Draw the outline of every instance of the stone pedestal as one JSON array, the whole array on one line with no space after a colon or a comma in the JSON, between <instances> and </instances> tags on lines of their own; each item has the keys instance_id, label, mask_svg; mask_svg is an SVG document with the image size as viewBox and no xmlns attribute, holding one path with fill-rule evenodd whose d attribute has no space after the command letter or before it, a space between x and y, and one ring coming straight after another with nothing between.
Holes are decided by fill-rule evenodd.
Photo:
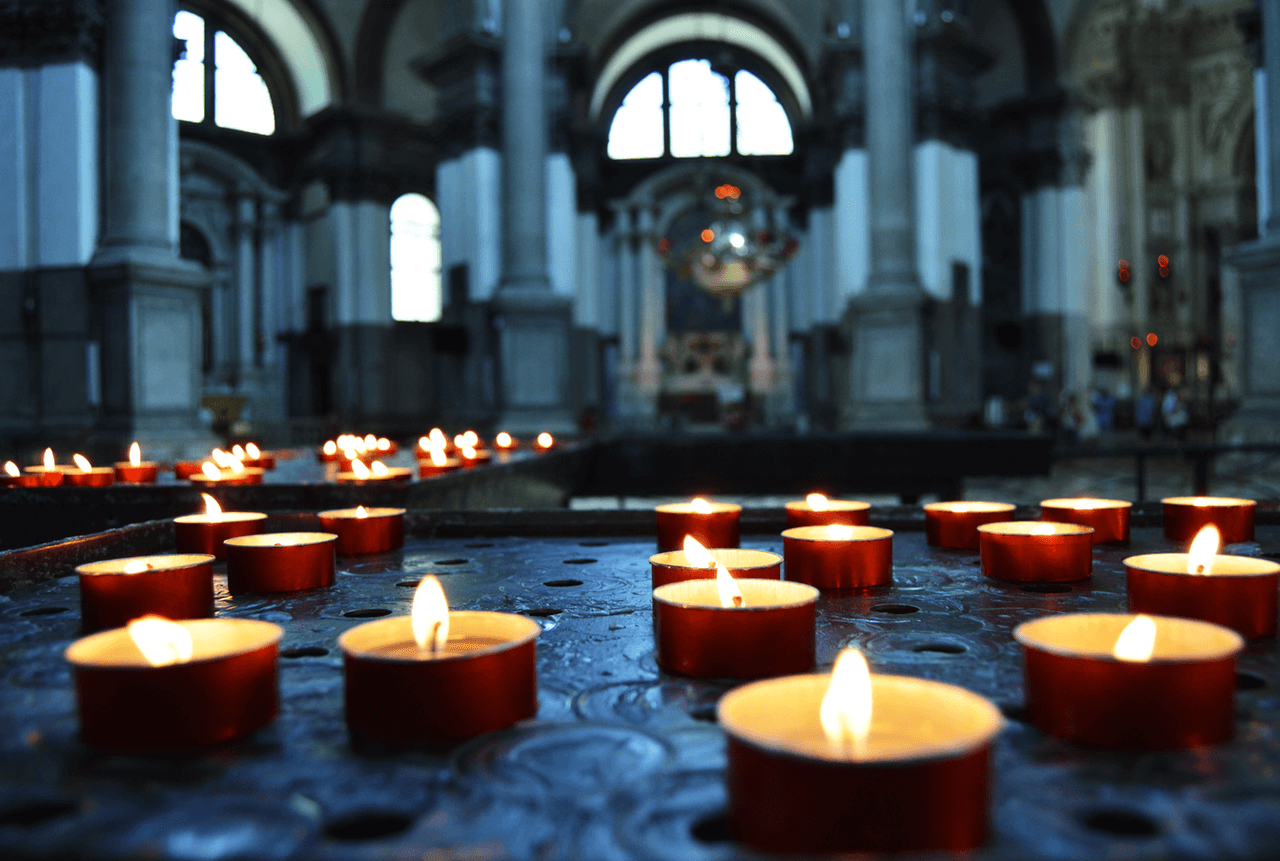
<instances>
[{"instance_id":1,"label":"stone pedestal","mask_svg":"<svg viewBox=\"0 0 1280 861\"><path fill-rule=\"evenodd\" d=\"M515 434L525 434L541 432L566 433L578 429L571 411L569 348L572 323L570 300L545 290L519 290L505 289L499 291L492 303L499 358L499 387L502 407L497 427Z\"/></svg>"},{"instance_id":2,"label":"stone pedestal","mask_svg":"<svg viewBox=\"0 0 1280 861\"><path fill-rule=\"evenodd\" d=\"M1238 269L1244 329L1240 334L1240 378L1243 395L1241 409L1220 429L1224 441L1260 441L1280 439L1280 234L1274 234L1241 246L1229 261Z\"/></svg>"},{"instance_id":3,"label":"stone pedestal","mask_svg":"<svg viewBox=\"0 0 1280 861\"><path fill-rule=\"evenodd\" d=\"M843 405L841 423L846 428L874 431L895 430L923 430L929 427L926 403L924 363L924 296L922 292L902 290L882 293L868 291L852 299L844 321L851 339L850 400Z\"/></svg>"}]
</instances>

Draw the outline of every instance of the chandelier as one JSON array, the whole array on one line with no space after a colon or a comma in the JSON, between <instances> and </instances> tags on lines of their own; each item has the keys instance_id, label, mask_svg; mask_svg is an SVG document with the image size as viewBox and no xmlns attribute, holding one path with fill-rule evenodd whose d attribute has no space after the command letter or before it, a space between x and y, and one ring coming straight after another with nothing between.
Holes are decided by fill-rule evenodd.
<instances>
[{"instance_id":1,"label":"chandelier","mask_svg":"<svg viewBox=\"0 0 1280 861\"><path fill-rule=\"evenodd\" d=\"M681 278L693 282L714 295L727 300L737 296L753 285L772 276L795 254L799 244L797 238L772 229L752 228L751 224L763 221L744 198L740 187L723 182L681 217L674 220L669 234L658 240L658 251L667 266Z\"/></svg>"}]
</instances>

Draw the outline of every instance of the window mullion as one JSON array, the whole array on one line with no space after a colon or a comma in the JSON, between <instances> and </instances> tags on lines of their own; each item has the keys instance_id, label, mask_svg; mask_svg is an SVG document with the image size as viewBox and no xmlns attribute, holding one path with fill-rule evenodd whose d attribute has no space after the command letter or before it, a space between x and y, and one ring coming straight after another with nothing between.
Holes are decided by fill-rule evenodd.
<instances>
[{"instance_id":1,"label":"window mullion","mask_svg":"<svg viewBox=\"0 0 1280 861\"><path fill-rule=\"evenodd\" d=\"M663 156L671 156L671 132L670 111L671 107L669 81L669 70L663 70L661 75L662 81L663 123Z\"/></svg>"},{"instance_id":2,"label":"window mullion","mask_svg":"<svg viewBox=\"0 0 1280 861\"><path fill-rule=\"evenodd\" d=\"M212 21L205 17L204 42L204 122L214 126L215 94L214 90L216 75L215 37L215 28Z\"/></svg>"},{"instance_id":3,"label":"window mullion","mask_svg":"<svg viewBox=\"0 0 1280 861\"><path fill-rule=\"evenodd\" d=\"M738 127L736 114L737 110L736 73L727 74L729 109L729 154L734 155L738 154Z\"/></svg>"}]
</instances>

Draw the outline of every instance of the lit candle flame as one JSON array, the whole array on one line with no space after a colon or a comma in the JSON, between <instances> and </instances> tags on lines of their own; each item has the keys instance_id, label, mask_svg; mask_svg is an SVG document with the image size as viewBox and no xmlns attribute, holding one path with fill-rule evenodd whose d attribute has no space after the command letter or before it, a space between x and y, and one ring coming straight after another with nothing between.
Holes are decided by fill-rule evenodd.
<instances>
[{"instance_id":1,"label":"lit candle flame","mask_svg":"<svg viewBox=\"0 0 1280 861\"><path fill-rule=\"evenodd\" d=\"M20 470L13 461L7 461L4 466L4 469L7 475L11 477L20 477Z\"/></svg>"},{"instance_id":2,"label":"lit candle flame","mask_svg":"<svg viewBox=\"0 0 1280 861\"><path fill-rule=\"evenodd\" d=\"M249 459L258 460L261 456L261 451L252 441L246 444L245 449L248 455Z\"/></svg>"},{"instance_id":3,"label":"lit candle flame","mask_svg":"<svg viewBox=\"0 0 1280 861\"><path fill-rule=\"evenodd\" d=\"M432 442L428 436L424 436L419 438L418 442L419 448L426 452L429 452L433 450L434 446Z\"/></svg>"},{"instance_id":4,"label":"lit candle flame","mask_svg":"<svg viewBox=\"0 0 1280 861\"><path fill-rule=\"evenodd\" d=\"M806 500L812 511L825 511L829 509L829 503L827 497L820 493L811 493L806 496Z\"/></svg>"},{"instance_id":5,"label":"lit candle flame","mask_svg":"<svg viewBox=\"0 0 1280 861\"><path fill-rule=\"evenodd\" d=\"M950 506L950 510L955 513L966 513L978 510L975 505L968 503L954 503Z\"/></svg>"},{"instance_id":6,"label":"lit candle flame","mask_svg":"<svg viewBox=\"0 0 1280 861\"><path fill-rule=\"evenodd\" d=\"M363 443L366 449L376 448L378 440L376 436L372 434L367 434L363 439Z\"/></svg>"},{"instance_id":7,"label":"lit candle flame","mask_svg":"<svg viewBox=\"0 0 1280 861\"><path fill-rule=\"evenodd\" d=\"M358 519L365 519L368 517L368 513L363 505L359 505L356 510L355 517Z\"/></svg>"},{"instance_id":8,"label":"lit candle flame","mask_svg":"<svg viewBox=\"0 0 1280 861\"><path fill-rule=\"evenodd\" d=\"M470 446L462 446L461 451L462 457L469 460L473 460L477 458L476 450Z\"/></svg>"},{"instance_id":9,"label":"lit candle flame","mask_svg":"<svg viewBox=\"0 0 1280 861\"><path fill-rule=\"evenodd\" d=\"M1157 629L1154 620L1144 615L1138 615L1125 627L1119 636L1113 649L1113 654L1118 660L1130 662L1147 662L1153 654Z\"/></svg>"},{"instance_id":10,"label":"lit candle flame","mask_svg":"<svg viewBox=\"0 0 1280 861\"><path fill-rule=\"evenodd\" d=\"M854 527L843 524L831 524L826 527L829 539L847 541L852 539L854 535Z\"/></svg>"},{"instance_id":11,"label":"lit candle flame","mask_svg":"<svg viewBox=\"0 0 1280 861\"><path fill-rule=\"evenodd\" d=\"M211 480L219 480L221 477L221 473L217 466L207 461L202 464L201 468L204 475Z\"/></svg>"},{"instance_id":12,"label":"lit candle flame","mask_svg":"<svg viewBox=\"0 0 1280 861\"><path fill-rule=\"evenodd\" d=\"M428 435L435 445L436 448L443 449L447 448L447 439L443 432L440 428L436 427L431 430Z\"/></svg>"},{"instance_id":13,"label":"lit candle flame","mask_svg":"<svg viewBox=\"0 0 1280 861\"><path fill-rule=\"evenodd\" d=\"M745 604L744 597L726 568L722 564L716 563L716 577L718 593L722 607L741 607Z\"/></svg>"},{"instance_id":14,"label":"lit candle flame","mask_svg":"<svg viewBox=\"0 0 1280 861\"><path fill-rule=\"evenodd\" d=\"M1198 507L1208 507L1210 503L1207 499L1203 498L1197 498L1193 500L1193 506Z\"/></svg>"},{"instance_id":15,"label":"lit candle flame","mask_svg":"<svg viewBox=\"0 0 1280 861\"><path fill-rule=\"evenodd\" d=\"M432 447L430 456L433 464L438 467L444 467L447 463L447 457L443 449L438 447Z\"/></svg>"},{"instance_id":16,"label":"lit candle flame","mask_svg":"<svg viewBox=\"0 0 1280 861\"><path fill-rule=\"evenodd\" d=\"M358 457L351 460L351 469L357 478L362 479L366 479L370 477L370 470Z\"/></svg>"},{"instance_id":17,"label":"lit candle flame","mask_svg":"<svg viewBox=\"0 0 1280 861\"><path fill-rule=\"evenodd\" d=\"M324 455L331 457L337 453L337 445L335 441L331 440L325 442L323 448Z\"/></svg>"},{"instance_id":18,"label":"lit candle flame","mask_svg":"<svg viewBox=\"0 0 1280 861\"><path fill-rule=\"evenodd\" d=\"M378 438L376 442L376 449L379 451L389 451L391 444L389 439L385 438Z\"/></svg>"},{"instance_id":19,"label":"lit candle flame","mask_svg":"<svg viewBox=\"0 0 1280 861\"><path fill-rule=\"evenodd\" d=\"M132 444L129 451L129 461L132 467L139 467L141 463L141 456L139 443L135 441Z\"/></svg>"},{"instance_id":20,"label":"lit candle flame","mask_svg":"<svg viewBox=\"0 0 1280 861\"><path fill-rule=\"evenodd\" d=\"M1218 551L1221 539L1220 532L1214 525L1210 524L1201 529L1195 537L1189 549L1187 564L1188 574L1198 575L1207 575L1211 573L1213 564L1213 557Z\"/></svg>"},{"instance_id":21,"label":"lit candle flame","mask_svg":"<svg viewBox=\"0 0 1280 861\"><path fill-rule=\"evenodd\" d=\"M80 454L77 453L73 455L73 460L78 468L82 471L87 472L93 469L89 460Z\"/></svg>"},{"instance_id":22,"label":"lit candle flame","mask_svg":"<svg viewBox=\"0 0 1280 861\"><path fill-rule=\"evenodd\" d=\"M214 448L211 454L212 461L220 468L228 468L230 461L230 455L219 448Z\"/></svg>"},{"instance_id":23,"label":"lit candle flame","mask_svg":"<svg viewBox=\"0 0 1280 861\"><path fill-rule=\"evenodd\" d=\"M371 471L374 476L380 477L384 477L388 475L388 468L380 461L374 460L371 465Z\"/></svg>"},{"instance_id":24,"label":"lit candle flame","mask_svg":"<svg viewBox=\"0 0 1280 861\"><path fill-rule=\"evenodd\" d=\"M1034 535L1052 535L1056 532L1055 527L1050 523L1046 522L1035 525L1031 529L1029 534Z\"/></svg>"},{"instance_id":25,"label":"lit candle flame","mask_svg":"<svg viewBox=\"0 0 1280 861\"><path fill-rule=\"evenodd\" d=\"M696 513L705 514L711 513L712 509L709 503L705 500L699 497L700 498L694 498L691 503L692 510Z\"/></svg>"},{"instance_id":26,"label":"lit candle flame","mask_svg":"<svg viewBox=\"0 0 1280 861\"><path fill-rule=\"evenodd\" d=\"M134 574L143 572L149 570L152 566L142 559L134 559L129 561L125 564L124 571L125 574Z\"/></svg>"},{"instance_id":27,"label":"lit candle flame","mask_svg":"<svg viewBox=\"0 0 1280 861\"><path fill-rule=\"evenodd\" d=\"M56 467L56 462L51 448L46 448L43 458L43 463L45 470L54 470Z\"/></svg>"},{"instance_id":28,"label":"lit candle flame","mask_svg":"<svg viewBox=\"0 0 1280 861\"><path fill-rule=\"evenodd\" d=\"M716 564L715 560L706 548L694 536L686 535L683 541L683 549L689 563L695 567L711 568Z\"/></svg>"},{"instance_id":29,"label":"lit candle flame","mask_svg":"<svg viewBox=\"0 0 1280 861\"><path fill-rule=\"evenodd\" d=\"M466 446L475 448L479 442L479 436L472 430L468 430L462 435Z\"/></svg>"},{"instance_id":30,"label":"lit candle flame","mask_svg":"<svg viewBox=\"0 0 1280 861\"><path fill-rule=\"evenodd\" d=\"M421 580L415 593L411 615L411 621L414 637L420 649L429 649L434 653L442 652L445 648L448 638L449 624L449 614L448 605L439 580L434 576L428 575Z\"/></svg>"},{"instance_id":31,"label":"lit candle flame","mask_svg":"<svg viewBox=\"0 0 1280 861\"><path fill-rule=\"evenodd\" d=\"M870 672L864 656L856 648L845 648L836 660L827 692L820 706L819 718L829 744L835 750L846 756L859 756L864 749L872 721L872 698Z\"/></svg>"},{"instance_id":32,"label":"lit candle flame","mask_svg":"<svg viewBox=\"0 0 1280 861\"><path fill-rule=\"evenodd\" d=\"M460 449L466 447L465 437L461 434L457 434L453 439L453 443L454 447Z\"/></svg>"},{"instance_id":33,"label":"lit candle flame","mask_svg":"<svg viewBox=\"0 0 1280 861\"><path fill-rule=\"evenodd\" d=\"M206 517L213 521L221 521L222 517L222 511L216 500L210 495L206 493L202 493L206 508Z\"/></svg>"},{"instance_id":34,"label":"lit candle flame","mask_svg":"<svg viewBox=\"0 0 1280 861\"><path fill-rule=\"evenodd\" d=\"M544 432L538 435L536 439L537 445L543 448L549 448L553 445L554 440L551 434Z\"/></svg>"},{"instance_id":35,"label":"lit candle flame","mask_svg":"<svg viewBox=\"0 0 1280 861\"><path fill-rule=\"evenodd\" d=\"M128 626L130 637L151 666L165 666L189 661L193 654L193 644L191 636L186 628L159 616L147 615L130 622Z\"/></svg>"},{"instance_id":36,"label":"lit candle flame","mask_svg":"<svg viewBox=\"0 0 1280 861\"><path fill-rule=\"evenodd\" d=\"M246 450L239 444L235 444L232 449L231 454L237 459L241 461L246 460Z\"/></svg>"},{"instance_id":37,"label":"lit candle flame","mask_svg":"<svg viewBox=\"0 0 1280 861\"><path fill-rule=\"evenodd\" d=\"M511 446L512 440L511 436L506 432L499 432L495 438L495 443L498 447L507 448Z\"/></svg>"},{"instance_id":38,"label":"lit candle flame","mask_svg":"<svg viewBox=\"0 0 1280 861\"><path fill-rule=\"evenodd\" d=\"M1074 501L1072 506L1074 510L1090 510L1102 507L1101 501L1089 499L1079 499Z\"/></svg>"},{"instance_id":39,"label":"lit candle flame","mask_svg":"<svg viewBox=\"0 0 1280 861\"><path fill-rule=\"evenodd\" d=\"M231 472L238 475L245 473L245 468L241 460L233 456L228 456L228 462Z\"/></svg>"}]
</instances>

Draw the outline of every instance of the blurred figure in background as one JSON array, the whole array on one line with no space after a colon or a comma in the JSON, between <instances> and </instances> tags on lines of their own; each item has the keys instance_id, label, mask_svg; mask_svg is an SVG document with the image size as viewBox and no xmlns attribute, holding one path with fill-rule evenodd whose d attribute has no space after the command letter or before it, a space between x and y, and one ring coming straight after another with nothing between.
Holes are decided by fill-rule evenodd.
<instances>
[{"instance_id":1,"label":"blurred figure in background","mask_svg":"<svg viewBox=\"0 0 1280 861\"><path fill-rule=\"evenodd\" d=\"M1152 438L1155 423L1156 407L1155 397L1149 389L1144 388L1137 396L1134 403L1134 423L1142 440L1149 442Z\"/></svg>"}]
</instances>

